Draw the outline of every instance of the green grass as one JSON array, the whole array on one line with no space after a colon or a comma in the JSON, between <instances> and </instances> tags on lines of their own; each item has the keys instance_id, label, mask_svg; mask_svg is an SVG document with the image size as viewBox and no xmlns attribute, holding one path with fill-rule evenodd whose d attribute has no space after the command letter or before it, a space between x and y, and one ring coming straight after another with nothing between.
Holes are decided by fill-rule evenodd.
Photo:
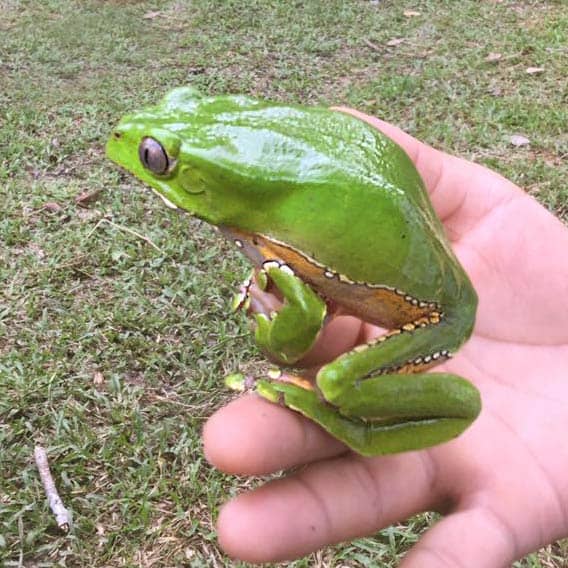
<instances>
[{"instance_id":1,"label":"green grass","mask_svg":"<svg viewBox=\"0 0 568 568\"><path fill-rule=\"evenodd\" d=\"M190 83L209 93L238 92L301 103L348 104L391 121L439 148L485 163L521 185L562 218L568 220L566 82L568 18L563 2L460 1L377 2L359 0L293 3L276 1L106 2L0 0L0 283L0 564L8 566L194 566L231 565L216 547L214 520L220 504L242 487L259 483L221 475L204 463L199 436L203 421L228 398L220 376L259 360L242 317L226 315L231 294L247 270L244 262L203 223L175 214L108 163L102 149L111 126L127 111L158 99L168 88ZM365 540L319 552L293 566L394 566L432 520L427 514ZM68 536L59 533L48 510L32 458L34 443L45 444L64 502L74 510L75 528ZM517 563L527 567L564 566L568 545L560 543ZM83 192L101 191L87 209L78 207L74 199ZM517 148L509 142L513 133L527 136L532 144ZM485 61L489 53L502 53L500 61ZM527 74L528 67L543 67L542 74ZM147 20L144 15L159 9L159 14ZM406 18L408 8L421 14Z\"/></svg>"}]
</instances>

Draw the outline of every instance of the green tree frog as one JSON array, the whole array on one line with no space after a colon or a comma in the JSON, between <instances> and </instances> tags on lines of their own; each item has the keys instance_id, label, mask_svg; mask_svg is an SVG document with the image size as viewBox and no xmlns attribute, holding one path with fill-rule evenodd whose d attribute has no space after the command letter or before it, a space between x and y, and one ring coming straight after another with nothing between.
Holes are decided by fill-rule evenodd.
<instances>
[{"instance_id":1,"label":"green tree frog","mask_svg":"<svg viewBox=\"0 0 568 568\"><path fill-rule=\"evenodd\" d=\"M450 440L466 429L480 413L480 392L467 380L449 373L426 373L428 369L449 359L471 335L477 304L476 292L449 245L417 171L404 151L387 137L358 118L325 108L280 104L243 96L205 96L188 86L172 90L159 104L124 117L113 131L107 145L107 156L150 186L171 206L188 212L220 228L249 258L257 268L252 280L262 289L276 289L283 300L281 308L271 313L256 313L255 339L267 356L281 367L298 367L337 308L386 329L385 333L323 365L312 382L294 375L249 378L237 373L228 377L226 383L235 389L252 389L265 398L302 413L361 455L370 456L424 448Z\"/></svg>"}]
</instances>

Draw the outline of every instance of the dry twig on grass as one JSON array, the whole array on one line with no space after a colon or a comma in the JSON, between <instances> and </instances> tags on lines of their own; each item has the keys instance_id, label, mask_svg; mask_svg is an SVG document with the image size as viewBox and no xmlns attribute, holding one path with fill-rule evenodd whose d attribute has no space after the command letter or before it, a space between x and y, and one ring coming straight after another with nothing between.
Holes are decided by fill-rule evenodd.
<instances>
[{"instance_id":1,"label":"dry twig on grass","mask_svg":"<svg viewBox=\"0 0 568 568\"><path fill-rule=\"evenodd\" d=\"M71 513L65 507L58 493L50 471L46 450L40 446L35 446L34 453L34 457L47 498L50 508L55 516L58 527L64 532L68 532L71 527Z\"/></svg>"}]
</instances>

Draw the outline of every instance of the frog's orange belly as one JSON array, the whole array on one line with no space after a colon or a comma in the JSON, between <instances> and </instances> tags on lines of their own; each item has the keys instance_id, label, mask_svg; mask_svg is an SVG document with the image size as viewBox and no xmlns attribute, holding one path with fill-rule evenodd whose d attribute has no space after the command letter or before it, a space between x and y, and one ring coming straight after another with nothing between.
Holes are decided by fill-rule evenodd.
<instances>
[{"instance_id":1,"label":"frog's orange belly","mask_svg":"<svg viewBox=\"0 0 568 568\"><path fill-rule=\"evenodd\" d=\"M269 237L257 234L253 234L231 228L228 232L245 254L258 264L260 260L279 260L290 266L296 275L327 299L340 305L345 311L366 321L389 329L398 328L409 322L413 322L430 315L440 309L436 303L416 298L398 289L387 286L353 281L345 276L326 267L296 249Z\"/></svg>"}]
</instances>

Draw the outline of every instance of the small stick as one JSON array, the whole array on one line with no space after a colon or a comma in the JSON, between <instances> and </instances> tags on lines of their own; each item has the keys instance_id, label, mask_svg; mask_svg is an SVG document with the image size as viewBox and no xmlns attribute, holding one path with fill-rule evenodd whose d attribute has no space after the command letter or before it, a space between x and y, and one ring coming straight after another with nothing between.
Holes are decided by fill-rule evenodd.
<instances>
[{"instance_id":1,"label":"small stick","mask_svg":"<svg viewBox=\"0 0 568 568\"><path fill-rule=\"evenodd\" d=\"M374 51L381 51L381 47L378 46L378 45L371 41L367 39L363 39L363 42Z\"/></svg>"},{"instance_id":2,"label":"small stick","mask_svg":"<svg viewBox=\"0 0 568 568\"><path fill-rule=\"evenodd\" d=\"M87 238L89 238L98 228L101 224L106 223L110 225L118 230L126 232L142 240L154 248L160 253L165 254L150 238L143 235L133 230L123 226L117 224L105 218L101 218L96 224L94 228L88 233Z\"/></svg>"},{"instance_id":3,"label":"small stick","mask_svg":"<svg viewBox=\"0 0 568 568\"><path fill-rule=\"evenodd\" d=\"M47 453L45 449L39 445L34 447L34 457L47 498L50 508L55 516L58 527L63 531L67 533L70 529L71 525L71 513L65 507L58 493L49 468Z\"/></svg>"}]
</instances>

